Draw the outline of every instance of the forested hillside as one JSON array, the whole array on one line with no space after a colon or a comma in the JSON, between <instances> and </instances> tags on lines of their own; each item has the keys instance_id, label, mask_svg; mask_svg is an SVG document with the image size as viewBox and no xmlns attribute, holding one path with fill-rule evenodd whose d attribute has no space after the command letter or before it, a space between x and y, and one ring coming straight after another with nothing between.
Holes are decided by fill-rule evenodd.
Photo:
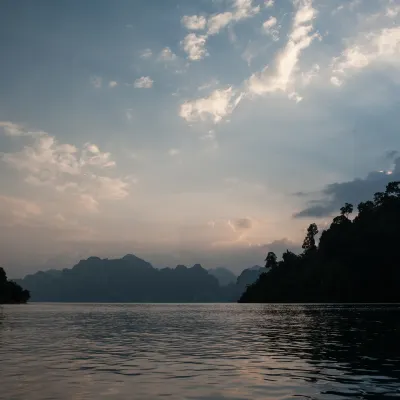
<instances>
[{"instance_id":1,"label":"forested hillside","mask_svg":"<svg viewBox=\"0 0 400 400\"><path fill-rule=\"evenodd\" d=\"M269 253L266 260L266 266L272 268L268 274L262 274L256 282L248 287L241 297L240 302L400 302L400 182L390 182L386 188L386 192L377 192L372 200L361 202L357 207L358 214L352 219L353 205L347 203L340 209L340 214L334 218L329 228L321 233L318 246L315 239L319 232L316 224L310 224L303 245L303 254L297 255L288 251L282 255L282 261L278 262L275 253Z\"/></svg>"}]
</instances>

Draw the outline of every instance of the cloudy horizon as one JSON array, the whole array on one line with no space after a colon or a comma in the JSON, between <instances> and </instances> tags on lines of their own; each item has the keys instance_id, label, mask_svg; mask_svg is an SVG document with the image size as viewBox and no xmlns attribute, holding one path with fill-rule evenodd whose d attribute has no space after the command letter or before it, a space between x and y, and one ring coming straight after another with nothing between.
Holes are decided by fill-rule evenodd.
<instances>
[{"instance_id":1,"label":"cloudy horizon","mask_svg":"<svg viewBox=\"0 0 400 400\"><path fill-rule=\"evenodd\" d=\"M199 0L143 1L41 1L24 4L8 0L0 3L3 58L0 69L0 263L14 279L42 268L64 268L87 256L120 257L131 252L158 267L200 263L207 268L225 266L236 272L262 262L267 251L299 250L307 225L315 221L322 230L344 203L366 200L392 180L400 180L399 90L400 50L400 6L396 0L331 1L325 0Z\"/></svg>"}]
</instances>

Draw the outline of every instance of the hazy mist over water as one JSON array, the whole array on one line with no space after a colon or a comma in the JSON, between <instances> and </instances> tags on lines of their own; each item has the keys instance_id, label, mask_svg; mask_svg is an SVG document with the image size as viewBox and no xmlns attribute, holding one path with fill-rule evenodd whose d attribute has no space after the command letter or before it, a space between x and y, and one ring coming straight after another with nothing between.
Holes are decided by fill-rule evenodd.
<instances>
[{"instance_id":1,"label":"hazy mist over water","mask_svg":"<svg viewBox=\"0 0 400 400\"><path fill-rule=\"evenodd\" d=\"M184 304L36 304L0 307L0 355L1 399L25 400L66 399L152 399L157 398L214 400L227 399L347 399L352 397L360 399L381 399L387 396L400 396L400 306L300 305Z\"/></svg>"}]
</instances>

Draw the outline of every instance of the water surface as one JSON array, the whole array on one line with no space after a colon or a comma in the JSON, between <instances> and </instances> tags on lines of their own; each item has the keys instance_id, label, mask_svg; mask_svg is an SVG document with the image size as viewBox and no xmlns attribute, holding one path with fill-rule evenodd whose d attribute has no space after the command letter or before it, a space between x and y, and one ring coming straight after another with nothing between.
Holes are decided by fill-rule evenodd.
<instances>
[{"instance_id":1,"label":"water surface","mask_svg":"<svg viewBox=\"0 0 400 400\"><path fill-rule=\"evenodd\" d=\"M131 399L138 400L162 398L211 400L234 399L380 399L400 396L400 306L331 306L218 304L196 305L160 304L156 305L134 304L32 304L24 306L0 306L0 398L16 400L75 399Z\"/></svg>"}]
</instances>

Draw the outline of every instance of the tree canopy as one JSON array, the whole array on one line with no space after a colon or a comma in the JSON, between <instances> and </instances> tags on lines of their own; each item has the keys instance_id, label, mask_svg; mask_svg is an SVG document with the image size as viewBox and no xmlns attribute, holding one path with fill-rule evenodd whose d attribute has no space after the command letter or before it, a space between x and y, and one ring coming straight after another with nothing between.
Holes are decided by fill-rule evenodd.
<instances>
[{"instance_id":1,"label":"tree canopy","mask_svg":"<svg viewBox=\"0 0 400 400\"><path fill-rule=\"evenodd\" d=\"M357 208L358 213L351 221L350 216L353 211L353 204L346 203L340 210L340 215L334 217L329 228L321 233L318 246L315 241L319 230L316 224L310 224L303 245L303 253L298 255L287 251L282 256L282 260L267 274L261 275L257 281L248 287L241 297L240 302L400 302L400 257L397 247L400 242L400 182L392 182L387 185L385 192L376 193L373 199L359 204Z\"/></svg>"},{"instance_id":2,"label":"tree canopy","mask_svg":"<svg viewBox=\"0 0 400 400\"><path fill-rule=\"evenodd\" d=\"M30 295L29 291L25 290L20 286L16 283L7 279L6 271L0 266L0 304L8 304L25 303L30 299Z\"/></svg>"},{"instance_id":3,"label":"tree canopy","mask_svg":"<svg viewBox=\"0 0 400 400\"><path fill-rule=\"evenodd\" d=\"M273 268L277 266L278 265L277 261L277 257L275 253L273 252L268 252L267 256L265 260L266 264L265 265L266 268Z\"/></svg>"}]
</instances>

